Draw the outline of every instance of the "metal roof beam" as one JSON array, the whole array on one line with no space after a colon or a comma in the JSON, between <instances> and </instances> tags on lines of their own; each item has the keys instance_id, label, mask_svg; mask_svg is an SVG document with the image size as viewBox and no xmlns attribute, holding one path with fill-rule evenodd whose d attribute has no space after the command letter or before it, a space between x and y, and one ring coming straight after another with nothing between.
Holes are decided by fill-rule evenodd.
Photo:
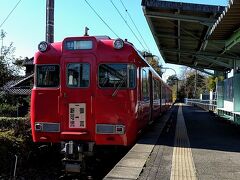
<instances>
[{"instance_id":1,"label":"metal roof beam","mask_svg":"<svg viewBox=\"0 0 240 180\"><path fill-rule=\"evenodd\" d=\"M177 30L178 37L182 36L181 35L181 26L180 28L181 24L179 19L177 22L178 23ZM178 49L180 52L181 47L180 38L178 40ZM178 54L178 62L182 61L181 60L181 56L179 52ZM180 11L178 8L178 12L177 15L181 14L180 13Z\"/></svg>"},{"instance_id":2,"label":"metal roof beam","mask_svg":"<svg viewBox=\"0 0 240 180\"><path fill-rule=\"evenodd\" d=\"M212 27L213 26L208 26L208 27L205 34L202 42L200 46L199 51L203 50L204 51L205 50L208 43L208 38L210 34ZM216 13L214 13L214 14L209 17L212 18L216 16Z\"/></svg>"},{"instance_id":3,"label":"metal roof beam","mask_svg":"<svg viewBox=\"0 0 240 180\"><path fill-rule=\"evenodd\" d=\"M202 72L209 75L214 76L214 73L212 73L208 71L204 70L206 69L196 67L192 67L192 68Z\"/></svg>"},{"instance_id":4,"label":"metal roof beam","mask_svg":"<svg viewBox=\"0 0 240 180\"><path fill-rule=\"evenodd\" d=\"M201 37L197 36L193 33L188 30L184 29L186 28L180 27L180 30L185 33L189 35L189 37L193 39L198 41L201 40ZM177 25L171 21L169 20L167 21L173 25L173 26L177 27Z\"/></svg>"},{"instance_id":5,"label":"metal roof beam","mask_svg":"<svg viewBox=\"0 0 240 180\"><path fill-rule=\"evenodd\" d=\"M203 50L204 51L205 50L208 43L208 39L207 41L210 32L211 30L211 26L208 27L202 42L201 43L199 50L199 51Z\"/></svg>"},{"instance_id":6,"label":"metal roof beam","mask_svg":"<svg viewBox=\"0 0 240 180\"><path fill-rule=\"evenodd\" d=\"M196 39L194 39L190 36L183 36L181 35L180 37L169 33L161 33L159 34L154 34L154 36L162 38L174 39L187 40L192 41L196 41Z\"/></svg>"},{"instance_id":7,"label":"metal roof beam","mask_svg":"<svg viewBox=\"0 0 240 180\"><path fill-rule=\"evenodd\" d=\"M192 22L200 23L207 26L212 26L216 21L216 19L210 18L206 18L194 16L185 15L177 14L166 13L158 12L145 12L145 16L153 18L158 18L172 20L179 20L183 21Z\"/></svg>"},{"instance_id":8,"label":"metal roof beam","mask_svg":"<svg viewBox=\"0 0 240 180\"><path fill-rule=\"evenodd\" d=\"M203 51L199 52L193 51L186 50L188 51L180 50L180 51L176 49L161 48L160 50L163 52L179 53L180 52L182 54L190 55L194 56L198 55L207 56L211 58L218 58L226 60L240 60L240 58L239 57L235 57L226 55L220 55L216 53L202 52Z\"/></svg>"},{"instance_id":9,"label":"metal roof beam","mask_svg":"<svg viewBox=\"0 0 240 180\"><path fill-rule=\"evenodd\" d=\"M210 63L208 67L209 68L211 68L214 64L215 63Z\"/></svg>"},{"instance_id":10,"label":"metal roof beam","mask_svg":"<svg viewBox=\"0 0 240 180\"><path fill-rule=\"evenodd\" d=\"M225 50L229 50L235 45L240 42L240 28L232 34L230 38L226 41L225 46Z\"/></svg>"},{"instance_id":11,"label":"metal roof beam","mask_svg":"<svg viewBox=\"0 0 240 180\"><path fill-rule=\"evenodd\" d=\"M159 37L173 39L179 39L183 37L176 36L168 33L162 33L160 34L156 34L153 36Z\"/></svg>"},{"instance_id":12,"label":"metal roof beam","mask_svg":"<svg viewBox=\"0 0 240 180\"><path fill-rule=\"evenodd\" d=\"M224 40L208 40L208 43L212 44L221 45L225 44L226 41Z\"/></svg>"},{"instance_id":13,"label":"metal roof beam","mask_svg":"<svg viewBox=\"0 0 240 180\"><path fill-rule=\"evenodd\" d=\"M194 56L198 59L200 59L204 61L208 62L221 66L232 69L233 67L233 63L232 65L224 62L213 59L209 57L198 55Z\"/></svg>"},{"instance_id":14,"label":"metal roof beam","mask_svg":"<svg viewBox=\"0 0 240 180\"><path fill-rule=\"evenodd\" d=\"M225 7L221 6L210 5L196 4L191 3L175 2L168 1L150 0L142 0L142 6L150 7L153 8L170 9L177 9L189 11L202 12L217 13L221 13L223 10L224 12Z\"/></svg>"},{"instance_id":15,"label":"metal roof beam","mask_svg":"<svg viewBox=\"0 0 240 180\"><path fill-rule=\"evenodd\" d=\"M153 35L153 37L156 43L159 50L160 50L160 46L161 48L160 43L157 38L154 34L156 34L156 31L154 30L152 20L151 22L150 18L146 17L147 22ZM146 11L146 7L143 6L142 8L145 15ZM165 58L163 54L162 53L161 55L164 60Z\"/></svg>"},{"instance_id":16,"label":"metal roof beam","mask_svg":"<svg viewBox=\"0 0 240 180\"><path fill-rule=\"evenodd\" d=\"M191 38L191 39L199 41L201 40L201 37L196 36L196 35L188 30L184 29L186 28L180 27L180 30L185 33L189 35L190 36L183 36L186 37ZM169 20L165 20L170 23L175 27L177 28L178 26L173 22ZM150 18L146 17L149 21L150 21Z\"/></svg>"},{"instance_id":17,"label":"metal roof beam","mask_svg":"<svg viewBox=\"0 0 240 180\"><path fill-rule=\"evenodd\" d=\"M193 64L189 64L181 62L177 65L182 65L187 66L191 68L197 68L204 69L208 69L208 67L202 65L198 65L198 67L194 66ZM208 70L212 70L223 71L225 72L225 68L218 68L214 67ZM170 63L173 64L172 60Z\"/></svg>"}]
</instances>

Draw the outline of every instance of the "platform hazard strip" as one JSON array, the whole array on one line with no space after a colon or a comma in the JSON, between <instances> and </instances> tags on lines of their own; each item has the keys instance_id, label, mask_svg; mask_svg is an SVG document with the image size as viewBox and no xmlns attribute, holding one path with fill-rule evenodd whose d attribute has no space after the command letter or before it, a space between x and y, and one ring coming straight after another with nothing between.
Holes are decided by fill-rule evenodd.
<instances>
[{"instance_id":1,"label":"platform hazard strip","mask_svg":"<svg viewBox=\"0 0 240 180\"><path fill-rule=\"evenodd\" d=\"M197 180L195 165L193 160L192 153L186 127L182 111L182 105L180 104L179 106L177 120L175 136L175 140L174 145L172 163L171 176L170 180Z\"/></svg>"}]
</instances>

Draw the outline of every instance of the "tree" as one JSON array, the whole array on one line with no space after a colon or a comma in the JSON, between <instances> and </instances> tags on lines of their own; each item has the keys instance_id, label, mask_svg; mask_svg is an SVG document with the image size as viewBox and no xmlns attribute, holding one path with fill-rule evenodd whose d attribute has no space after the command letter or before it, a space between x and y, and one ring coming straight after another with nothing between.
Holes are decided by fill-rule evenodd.
<instances>
[{"instance_id":1,"label":"tree","mask_svg":"<svg viewBox=\"0 0 240 180\"><path fill-rule=\"evenodd\" d=\"M145 57L145 58L147 61L160 76L162 75L161 69L161 65L159 65L159 57L156 56L151 54L152 53L149 53L144 51L140 53Z\"/></svg>"},{"instance_id":2,"label":"tree","mask_svg":"<svg viewBox=\"0 0 240 180\"><path fill-rule=\"evenodd\" d=\"M216 79L217 81L216 77L212 76L210 76L206 78L207 89L210 91L215 91L216 87Z\"/></svg>"},{"instance_id":3,"label":"tree","mask_svg":"<svg viewBox=\"0 0 240 180\"><path fill-rule=\"evenodd\" d=\"M216 91L216 88L217 84L219 81L223 81L224 79L224 77L222 76L217 76L219 77L213 76L209 76L209 78L208 76L206 80L207 88L209 91Z\"/></svg>"},{"instance_id":4,"label":"tree","mask_svg":"<svg viewBox=\"0 0 240 180\"><path fill-rule=\"evenodd\" d=\"M194 69L187 67L183 67L182 70L181 76L181 80L179 84L178 97L183 98L199 98L201 93L203 93L210 90L209 89L208 80L209 76L205 75L205 74L198 71ZM212 88L215 85L211 85Z\"/></svg>"},{"instance_id":5,"label":"tree","mask_svg":"<svg viewBox=\"0 0 240 180\"><path fill-rule=\"evenodd\" d=\"M20 65L16 66L15 62L19 61L21 58L16 59L14 55L15 49L12 42L7 46L4 46L4 42L3 44L4 39L6 36L6 31L5 33L2 29L0 35L2 43L1 48L0 65L0 87L1 87L7 83L5 82L7 82L16 78L19 76L20 67L21 67Z\"/></svg>"},{"instance_id":6,"label":"tree","mask_svg":"<svg viewBox=\"0 0 240 180\"><path fill-rule=\"evenodd\" d=\"M172 90L172 95L173 101L177 99L178 95L178 86L177 88L178 84L178 79L176 75L175 74L170 76L169 76L167 80L166 79L166 83L170 86L171 86Z\"/></svg>"},{"instance_id":7,"label":"tree","mask_svg":"<svg viewBox=\"0 0 240 180\"><path fill-rule=\"evenodd\" d=\"M174 73L174 75L169 76L167 80L168 81L166 81L169 86L173 86L173 85L177 84L178 77L177 79L177 77Z\"/></svg>"},{"instance_id":8,"label":"tree","mask_svg":"<svg viewBox=\"0 0 240 180\"><path fill-rule=\"evenodd\" d=\"M148 63L152 66L155 71L161 76L161 65L159 65L158 60L156 57L151 57L153 58L147 58Z\"/></svg>"},{"instance_id":9,"label":"tree","mask_svg":"<svg viewBox=\"0 0 240 180\"><path fill-rule=\"evenodd\" d=\"M197 73L197 71L192 72L191 70L187 75L185 83L185 92L187 97L190 98L199 98L201 93L205 92L207 89L206 82L206 78L203 74L199 73Z\"/></svg>"}]
</instances>

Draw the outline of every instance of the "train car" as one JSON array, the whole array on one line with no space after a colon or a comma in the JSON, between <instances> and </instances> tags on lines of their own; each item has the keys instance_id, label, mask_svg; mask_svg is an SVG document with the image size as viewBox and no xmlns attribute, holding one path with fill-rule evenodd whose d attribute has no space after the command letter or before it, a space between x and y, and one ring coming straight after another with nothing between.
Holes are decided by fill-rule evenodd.
<instances>
[{"instance_id":1,"label":"train car","mask_svg":"<svg viewBox=\"0 0 240 180\"><path fill-rule=\"evenodd\" d=\"M65 164L66 171L80 171L82 157L87 154L91 154L96 146L130 146L134 144L139 133L148 124L158 118L170 105L171 89L162 81L160 77L135 48L131 43L118 39L114 40L104 36L100 37L96 36L83 36L81 37L69 37L60 42L49 44L45 42L41 42L38 46L39 50L35 55L34 59L35 69L34 86L31 96L31 122L33 141L38 142L62 143L67 160Z\"/></svg>"}]
</instances>

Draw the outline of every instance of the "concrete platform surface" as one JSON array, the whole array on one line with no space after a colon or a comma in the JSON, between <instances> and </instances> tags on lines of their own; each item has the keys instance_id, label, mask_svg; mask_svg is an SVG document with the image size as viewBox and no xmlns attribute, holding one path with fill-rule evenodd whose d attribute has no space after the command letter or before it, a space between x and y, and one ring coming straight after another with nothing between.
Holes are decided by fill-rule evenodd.
<instances>
[{"instance_id":1,"label":"concrete platform surface","mask_svg":"<svg viewBox=\"0 0 240 180\"><path fill-rule=\"evenodd\" d=\"M177 136L177 132L179 117L179 110L177 106L173 113L173 119L166 123L166 126L162 132L145 166L138 179L143 180L151 180L188 179L211 180L240 180L240 128L216 116L197 107L185 106L183 104L182 108L184 121L189 142L189 147L182 129L180 133L182 134ZM175 154L174 152L177 148L181 153ZM188 167L192 160L192 167ZM189 172L194 173L193 177ZM178 142L176 144L176 138Z\"/></svg>"},{"instance_id":2,"label":"concrete platform surface","mask_svg":"<svg viewBox=\"0 0 240 180\"><path fill-rule=\"evenodd\" d=\"M169 110L166 114L162 116L162 118L157 121L151 126L150 126L148 130L139 140L132 148L118 163L105 177L104 180L113 179L137 179L142 171L142 170L152 151L163 129L171 114L172 110Z\"/></svg>"},{"instance_id":3,"label":"concrete platform surface","mask_svg":"<svg viewBox=\"0 0 240 180\"><path fill-rule=\"evenodd\" d=\"M104 179L122 179L157 180L178 180L182 179L197 180L195 179L204 180L240 180L240 128L214 115L199 108L179 104L173 107L161 120L154 124L154 125L122 159L107 175Z\"/></svg>"}]
</instances>

